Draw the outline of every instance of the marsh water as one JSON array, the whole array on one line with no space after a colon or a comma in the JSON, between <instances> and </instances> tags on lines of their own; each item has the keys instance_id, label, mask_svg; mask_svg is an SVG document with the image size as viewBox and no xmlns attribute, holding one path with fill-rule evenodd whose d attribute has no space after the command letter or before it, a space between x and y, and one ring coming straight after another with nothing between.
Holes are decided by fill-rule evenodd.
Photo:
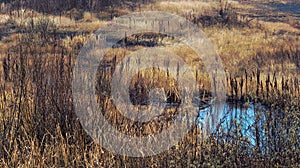
<instances>
[{"instance_id":1,"label":"marsh water","mask_svg":"<svg viewBox=\"0 0 300 168\"><path fill-rule=\"evenodd\" d=\"M256 146L256 129L263 130L263 126L265 122L265 117L263 112L270 109L262 105L251 103L227 102L220 105L212 105L203 109L199 110L199 116L197 120L197 124L201 129L205 129L209 128L212 133L222 132L222 134L226 134L230 136L232 134L237 133L245 139L250 145ZM207 118L213 116L210 114L217 114L220 116L214 119L215 124L212 124L211 118Z\"/></svg>"}]
</instances>

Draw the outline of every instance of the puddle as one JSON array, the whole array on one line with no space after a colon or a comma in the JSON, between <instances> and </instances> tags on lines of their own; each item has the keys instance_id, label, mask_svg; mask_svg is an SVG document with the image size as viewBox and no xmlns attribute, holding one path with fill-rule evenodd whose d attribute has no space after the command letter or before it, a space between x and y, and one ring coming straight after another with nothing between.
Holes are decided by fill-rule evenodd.
<instances>
[{"instance_id":1,"label":"puddle","mask_svg":"<svg viewBox=\"0 0 300 168\"><path fill-rule=\"evenodd\" d=\"M265 119L264 113L268 108L262 105L255 104L251 103L247 104L235 103L226 103L221 105L215 106L210 106L206 108L199 111L199 116L197 120L197 124L202 130L210 132L216 132L217 130L228 135L232 134L235 130L239 130L239 134L247 140L251 145L256 145L255 136L255 127L262 131ZM216 117L212 119L214 116L211 114L219 114L218 118Z\"/></svg>"}]
</instances>

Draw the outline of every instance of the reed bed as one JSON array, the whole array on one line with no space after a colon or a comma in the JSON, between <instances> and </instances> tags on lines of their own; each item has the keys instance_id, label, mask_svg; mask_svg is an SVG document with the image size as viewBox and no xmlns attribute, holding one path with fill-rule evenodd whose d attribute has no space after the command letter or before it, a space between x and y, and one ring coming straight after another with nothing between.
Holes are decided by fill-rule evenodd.
<instances>
[{"instance_id":1,"label":"reed bed","mask_svg":"<svg viewBox=\"0 0 300 168\"><path fill-rule=\"evenodd\" d=\"M55 27L49 28L45 31L31 27L30 32L16 37L16 44L9 48L3 55L0 83L0 167L254 167L295 167L300 166L299 130L300 126L299 113L299 84L297 71L287 69L285 60L289 60L299 70L299 52L297 48L289 47L277 52L260 52L248 59L254 63L248 68L227 72L227 91L228 101L233 102L247 109L248 103L264 104L267 108L261 112L256 112L256 121L252 128L252 135L256 143L249 142L241 132L241 125L234 120L229 132L225 132L219 125L211 135L204 137L203 131L196 123L186 136L179 142L167 151L150 157L136 158L118 155L106 150L96 143L84 130L75 114L71 86L75 61L80 50L88 36L83 35L72 38L62 39L55 36ZM173 118L177 115L178 107L174 106L165 109L165 113L160 118L149 123L136 123L120 115L111 101L110 89L110 83L115 66L125 57L125 53L131 52L121 48L116 48L101 62L97 77L96 97L101 111L109 122L122 132L137 136L143 136L158 133L167 128L175 122ZM174 79L165 72L161 72L157 69L148 69L137 74L133 79L129 89L135 103L140 108L145 108L149 91L157 85L164 89L169 102L180 103L180 96L176 84L171 87L169 83L174 83ZM172 50L182 56L189 55L186 60L191 66L195 66L195 76L199 90L199 96L204 100L211 99L210 82L199 60L193 60L191 51L185 48L176 48ZM273 68L268 62L272 57L274 61ZM287 71L277 72L275 66ZM264 122L259 122L261 118L265 118Z\"/></svg>"}]
</instances>

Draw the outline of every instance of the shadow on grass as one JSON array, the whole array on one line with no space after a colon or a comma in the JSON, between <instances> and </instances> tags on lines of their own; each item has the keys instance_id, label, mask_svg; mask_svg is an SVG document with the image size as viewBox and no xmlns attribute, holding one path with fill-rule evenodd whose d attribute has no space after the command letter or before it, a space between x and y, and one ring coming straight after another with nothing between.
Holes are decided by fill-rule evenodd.
<instances>
[{"instance_id":1,"label":"shadow on grass","mask_svg":"<svg viewBox=\"0 0 300 168\"><path fill-rule=\"evenodd\" d=\"M273 8L274 8L275 13L276 12L281 12L297 15L296 18L297 16L300 20L300 2L290 3L285 3L287 4L275 2L269 2L271 3L267 3L267 5Z\"/></svg>"}]
</instances>

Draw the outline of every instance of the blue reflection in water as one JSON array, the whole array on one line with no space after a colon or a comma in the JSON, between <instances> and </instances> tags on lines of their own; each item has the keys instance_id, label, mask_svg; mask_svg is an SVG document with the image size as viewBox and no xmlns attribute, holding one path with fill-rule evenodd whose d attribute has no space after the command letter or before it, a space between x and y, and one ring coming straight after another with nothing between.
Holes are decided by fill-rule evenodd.
<instances>
[{"instance_id":1,"label":"blue reflection in water","mask_svg":"<svg viewBox=\"0 0 300 168\"><path fill-rule=\"evenodd\" d=\"M230 135L235 131L238 131L239 136L243 137L252 145L256 146L256 129L260 130L260 138L264 133L263 128L265 117L263 112L267 110L267 108L261 105L253 104L249 104L245 105L238 103L226 103L221 105L215 106L217 105L212 105L203 109L199 110L199 116L197 120L197 123L199 127L207 132L213 133L217 131ZM220 114L215 116L215 119L212 114ZM260 146L263 144L259 144Z\"/></svg>"}]
</instances>

